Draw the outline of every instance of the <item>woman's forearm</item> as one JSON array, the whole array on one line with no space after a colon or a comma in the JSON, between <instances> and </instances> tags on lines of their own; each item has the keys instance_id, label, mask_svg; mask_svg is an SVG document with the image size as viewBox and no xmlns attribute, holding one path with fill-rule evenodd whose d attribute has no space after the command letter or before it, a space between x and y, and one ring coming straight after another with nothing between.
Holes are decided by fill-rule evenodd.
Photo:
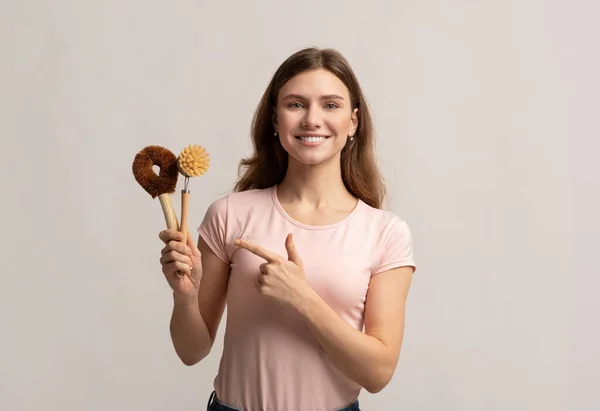
<instances>
[{"instance_id":1,"label":"woman's forearm","mask_svg":"<svg viewBox=\"0 0 600 411\"><path fill-rule=\"evenodd\" d=\"M297 309L300 314L305 320L314 335L334 365L348 377L372 393L381 391L391 379L397 362L397 356L380 340L354 328L346 322L315 292L311 291Z\"/></svg>"},{"instance_id":2,"label":"woman's forearm","mask_svg":"<svg viewBox=\"0 0 600 411\"><path fill-rule=\"evenodd\" d=\"M206 324L201 315L199 308L197 299L184 299L174 296L174 302L170 325L170 332L172 341L177 354L184 364L189 365L193 365L197 363L207 356L210 351L212 343Z\"/></svg>"}]
</instances>

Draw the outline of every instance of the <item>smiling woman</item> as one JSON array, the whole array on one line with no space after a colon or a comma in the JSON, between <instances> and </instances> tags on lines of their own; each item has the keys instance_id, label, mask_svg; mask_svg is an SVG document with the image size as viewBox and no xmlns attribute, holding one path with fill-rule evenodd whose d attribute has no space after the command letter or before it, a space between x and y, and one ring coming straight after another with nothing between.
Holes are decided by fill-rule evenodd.
<instances>
[{"instance_id":1,"label":"smiling woman","mask_svg":"<svg viewBox=\"0 0 600 411\"><path fill-rule=\"evenodd\" d=\"M349 192L374 207L380 208L385 196L385 187L381 178L375 155L374 133L370 112L358 80L346 59L337 50L309 48L300 51L287 58L277 70L264 93L254 116L252 127L252 136L254 148L254 155L241 161L241 166L246 170L235 186L236 192L254 188L267 188L282 182L288 170L288 154L283 146L284 142L277 138L277 125L279 117L286 114L283 109L289 104L287 110L307 116L304 121L309 126L313 116L324 114L327 110L337 112L336 116L348 116L348 120L352 119L352 125L348 124L347 135L339 135L339 140L346 141L339 155L342 178ZM312 130L300 127L299 134L309 135ZM318 123L313 128L320 128Z\"/></svg>"},{"instance_id":2,"label":"smiling woman","mask_svg":"<svg viewBox=\"0 0 600 411\"><path fill-rule=\"evenodd\" d=\"M380 392L389 382L396 368L403 337L406 299L415 267L410 229L404 219L381 208L385 189L375 160L373 124L359 84L347 61L335 50L310 48L291 55L278 69L259 103L253 122L254 155L242 161L243 172L232 193L212 202L200 226L197 247L190 236L185 240L178 231L168 230L159 233L165 243L161 259L162 269L175 297L170 331L175 349L184 364L194 365L210 352L227 303L227 323L224 348L208 409L226 411L315 410L359 410L358 397L362 387L372 393ZM179 269L187 273L181 278L175 274Z\"/></svg>"}]
</instances>

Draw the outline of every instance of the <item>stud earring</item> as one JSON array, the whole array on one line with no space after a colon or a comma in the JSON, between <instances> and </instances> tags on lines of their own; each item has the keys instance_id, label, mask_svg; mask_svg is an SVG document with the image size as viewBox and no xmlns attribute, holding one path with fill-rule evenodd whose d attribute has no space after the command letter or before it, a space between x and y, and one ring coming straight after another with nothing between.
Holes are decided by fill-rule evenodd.
<instances>
[{"instance_id":1,"label":"stud earring","mask_svg":"<svg viewBox=\"0 0 600 411\"><path fill-rule=\"evenodd\" d=\"M353 136L349 136L349 140L352 141L354 140L354 136L352 135Z\"/></svg>"},{"instance_id":2,"label":"stud earring","mask_svg":"<svg viewBox=\"0 0 600 411\"><path fill-rule=\"evenodd\" d=\"M274 132L274 136L277 137L278 133L276 132Z\"/></svg>"}]
</instances>

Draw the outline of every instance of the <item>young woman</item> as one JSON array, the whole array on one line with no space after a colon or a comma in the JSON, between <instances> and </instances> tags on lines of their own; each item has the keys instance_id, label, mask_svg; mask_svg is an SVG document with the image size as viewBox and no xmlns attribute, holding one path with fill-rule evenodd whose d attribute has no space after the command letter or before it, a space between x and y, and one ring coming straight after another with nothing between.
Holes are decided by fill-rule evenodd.
<instances>
[{"instance_id":1,"label":"young woman","mask_svg":"<svg viewBox=\"0 0 600 411\"><path fill-rule=\"evenodd\" d=\"M161 258L162 270L173 291L174 305L170 330L175 351L186 365L196 364L209 354L226 305L227 309L224 348L208 410L279 411L308 411L359 410L358 397L361 387L372 393L380 392L390 381L398 361L403 335L406 300L415 266L410 232L405 220L381 208L385 190L376 164L372 121L358 82L347 61L336 50L309 48L293 54L279 67L261 100L253 121L254 156L242 161L245 170L232 193L211 203L200 226L197 247L190 235L185 242L180 233L167 230L159 234L165 244Z\"/></svg>"}]
</instances>

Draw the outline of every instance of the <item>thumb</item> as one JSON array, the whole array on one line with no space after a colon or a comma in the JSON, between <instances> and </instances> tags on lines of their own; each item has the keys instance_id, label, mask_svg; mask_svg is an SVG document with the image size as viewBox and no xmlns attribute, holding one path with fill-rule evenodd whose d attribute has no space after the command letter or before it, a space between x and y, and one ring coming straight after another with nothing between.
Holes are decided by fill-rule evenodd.
<instances>
[{"instance_id":1,"label":"thumb","mask_svg":"<svg viewBox=\"0 0 600 411\"><path fill-rule=\"evenodd\" d=\"M302 260L297 250L293 241L292 235L291 233L286 237L286 241L285 244L288 255L288 260L295 263L300 266L302 266Z\"/></svg>"}]
</instances>

